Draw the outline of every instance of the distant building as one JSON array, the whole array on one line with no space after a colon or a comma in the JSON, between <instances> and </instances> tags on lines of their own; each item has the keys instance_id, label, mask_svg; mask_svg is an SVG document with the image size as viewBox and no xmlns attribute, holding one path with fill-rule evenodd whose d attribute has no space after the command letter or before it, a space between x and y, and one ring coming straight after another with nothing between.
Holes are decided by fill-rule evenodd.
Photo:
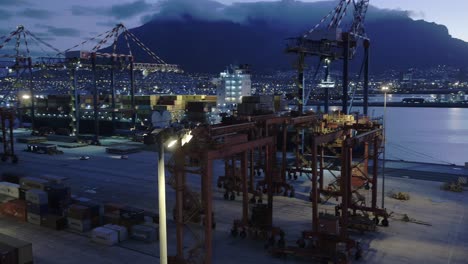
<instances>
[{"instance_id":1,"label":"distant building","mask_svg":"<svg viewBox=\"0 0 468 264\"><path fill-rule=\"evenodd\" d=\"M220 73L220 78L219 84L217 88L217 104L218 108L223 109L233 109L238 104L242 102L242 96L251 96L251 78L250 71L248 65L232 66L232 65L226 69L226 71Z\"/></svg>"}]
</instances>

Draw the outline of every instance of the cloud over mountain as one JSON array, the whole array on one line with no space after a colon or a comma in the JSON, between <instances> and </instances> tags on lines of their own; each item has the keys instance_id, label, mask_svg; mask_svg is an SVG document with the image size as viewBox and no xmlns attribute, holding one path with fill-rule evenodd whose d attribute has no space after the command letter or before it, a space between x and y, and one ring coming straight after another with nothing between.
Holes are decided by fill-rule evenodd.
<instances>
[{"instance_id":1,"label":"cloud over mountain","mask_svg":"<svg viewBox=\"0 0 468 264\"><path fill-rule=\"evenodd\" d=\"M272 2L238 3L230 5L224 5L212 0L164 0L159 3L157 12L144 18L148 23L132 30L142 41L168 62L180 64L185 70L197 72L216 72L233 63L251 63L255 71L281 69L292 69L293 58L284 53L287 38L297 36L315 25L336 6L336 1L306 2L287 0ZM446 27L420 20L413 20L409 11L380 9L370 6L365 23L366 31L371 40L372 71L376 72L387 69L404 69L410 67L429 67L434 65L443 64L456 66L465 65L468 60L468 43L451 38ZM345 30L351 24L350 11L341 25ZM144 61L144 54L136 52L138 58ZM355 62L360 64L358 56Z\"/></svg>"}]
</instances>

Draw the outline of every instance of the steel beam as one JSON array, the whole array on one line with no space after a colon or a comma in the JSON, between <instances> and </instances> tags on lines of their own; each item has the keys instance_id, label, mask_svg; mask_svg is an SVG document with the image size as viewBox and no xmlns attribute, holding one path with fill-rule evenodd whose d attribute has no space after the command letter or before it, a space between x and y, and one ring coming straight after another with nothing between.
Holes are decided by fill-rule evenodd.
<instances>
[{"instance_id":1,"label":"steel beam","mask_svg":"<svg viewBox=\"0 0 468 264\"><path fill-rule=\"evenodd\" d=\"M216 159L220 159L232 156L233 155L238 154L244 151L267 145L273 143L273 137L266 137L268 138L264 138L247 142L243 143L233 146L229 146L229 148L225 149L209 150L207 153L207 159L212 160Z\"/></svg>"},{"instance_id":2,"label":"steel beam","mask_svg":"<svg viewBox=\"0 0 468 264\"><path fill-rule=\"evenodd\" d=\"M352 144L357 145L358 145L365 142L371 142L377 135L383 131L381 128L360 134L352 138Z\"/></svg>"},{"instance_id":3,"label":"steel beam","mask_svg":"<svg viewBox=\"0 0 468 264\"><path fill-rule=\"evenodd\" d=\"M222 126L210 127L208 132L210 137L213 138L223 135L249 130L254 128L255 127L255 123L254 122L250 122L248 123L238 124L226 126Z\"/></svg>"}]
</instances>

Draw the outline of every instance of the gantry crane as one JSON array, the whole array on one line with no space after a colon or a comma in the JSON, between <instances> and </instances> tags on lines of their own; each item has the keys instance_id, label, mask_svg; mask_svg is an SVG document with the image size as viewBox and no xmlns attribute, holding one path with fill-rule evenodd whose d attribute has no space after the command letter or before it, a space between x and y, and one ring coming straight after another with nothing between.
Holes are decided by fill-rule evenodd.
<instances>
[{"instance_id":1,"label":"gantry crane","mask_svg":"<svg viewBox=\"0 0 468 264\"><path fill-rule=\"evenodd\" d=\"M342 101L342 112L347 115L348 97L349 67L349 60L354 57L359 42L362 41L365 51L364 60L364 114L367 115L368 93L368 53L370 42L366 35L364 28L364 22L370 0L340 0L336 7L324 17L309 31L298 37L288 39L286 51L288 53L298 54L297 61L295 65L298 71L297 85L298 87L297 97L298 103L298 112L302 115L304 105L306 105L311 93L311 89L307 90L305 87L304 71L305 67L305 60L307 56L317 56L321 59L317 69L320 67L321 62L324 62L327 69L325 80L328 78L328 70L330 62L336 60L343 60ZM340 27L347 14L350 7L353 8L352 21L351 26L344 31ZM325 113L328 112L328 89L325 89Z\"/></svg>"},{"instance_id":2,"label":"gantry crane","mask_svg":"<svg viewBox=\"0 0 468 264\"><path fill-rule=\"evenodd\" d=\"M67 58L78 62L81 67L86 67L91 69L93 73L92 81L93 83L93 106L94 118L95 136L93 142L99 145L99 103L98 105L99 89L97 83L97 69L110 69L110 78L112 118L113 126L115 130L116 113L120 111L116 106L115 75L115 70L122 69L129 71L131 106L130 111L132 115L132 127L135 127L136 118L135 99L135 78L134 71L139 70L150 72L182 72L179 66L174 64L169 64L164 61L145 45L131 32L122 24L119 23L111 30L110 30L74 46L64 51ZM150 63L136 62L131 47L131 42L136 45L144 51L146 56L153 62ZM74 69L73 73L74 85L73 85L75 93L72 93L72 101L76 102L75 111L75 118L79 123L79 107L76 96L76 72L80 67L71 67ZM100 40L90 51L79 51L72 55L72 50L81 46L88 42ZM125 48L118 48L119 39L123 35L126 49L124 53ZM112 45L106 49L101 48L107 43L112 43ZM98 39L103 35L103 39Z\"/></svg>"},{"instance_id":3,"label":"gantry crane","mask_svg":"<svg viewBox=\"0 0 468 264\"><path fill-rule=\"evenodd\" d=\"M35 108L35 98L33 78L41 70L45 71L56 70L66 71L71 81L71 108L70 119L71 135L78 135L79 131L80 112L78 78L78 72L86 70L92 72L92 84L95 136L93 142L99 145L99 113L103 111L98 105L98 97L102 90L97 84L98 70L110 70L111 110L113 126L115 130L116 114L123 111L116 108L115 75L117 70L124 70L129 72L129 91L131 99L131 108L128 112L132 115L132 124L134 128L136 119L135 102L135 71L139 70L147 72L182 72L178 65L168 64L146 46L131 32L122 24L117 24L114 28L87 40L63 52L53 47L21 25L8 35L0 38L0 50L11 41L15 40L14 54L2 54L0 58L7 58L8 60L0 62L0 69L6 69L7 74L2 83L2 88L3 95L0 103L10 99L14 100L18 95L15 90L21 85L20 81L25 72L29 72L29 84L24 86L29 88L28 98L30 99L31 126L34 132ZM131 49L133 44L143 50L150 63L136 62ZM46 56L31 58L29 43L39 47ZM74 49L94 41L98 43L88 51L74 51ZM124 44L125 48L118 47L119 43ZM103 48L109 42L111 46ZM124 37L124 41L120 41L120 37ZM43 49L48 49L49 53Z\"/></svg>"}]
</instances>

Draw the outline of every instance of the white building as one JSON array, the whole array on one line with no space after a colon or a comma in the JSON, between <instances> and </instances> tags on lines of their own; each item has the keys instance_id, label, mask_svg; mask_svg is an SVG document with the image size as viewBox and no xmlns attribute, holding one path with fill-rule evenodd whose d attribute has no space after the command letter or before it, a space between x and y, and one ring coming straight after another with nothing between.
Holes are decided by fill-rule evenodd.
<instances>
[{"instance_id":1,"label":"white building","mask_svg":"<svg viewBox=\"0 0 468 264\"><path fill-rule=\"evenodd\" d=\"M242 96L251 96L251 77L248 65L235 66L231 66L226 69L226 71L220 73L219 84L217 88L217 105L219 109L233 109L237 104L242 102Z\"/></svg>"}]
</instances>

